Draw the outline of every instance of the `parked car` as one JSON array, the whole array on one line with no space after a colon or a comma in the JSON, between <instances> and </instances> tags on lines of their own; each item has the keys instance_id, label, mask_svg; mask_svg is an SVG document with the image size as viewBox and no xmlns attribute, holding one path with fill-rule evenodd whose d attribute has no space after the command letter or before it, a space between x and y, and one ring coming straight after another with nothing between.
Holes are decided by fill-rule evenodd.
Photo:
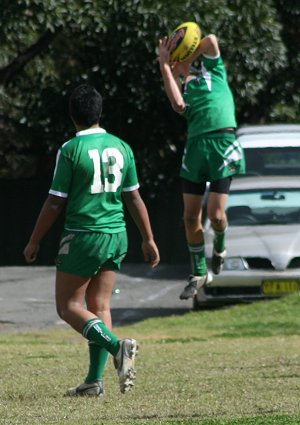
<instances>
[{"instance_id":1,"label":"parked car","mask_svg":"<svg viewBox=\"0 0 300 425\"><path fill-rule=\"evenodd\" d=\"M214 276L212 281L199 290L194 300L194 309L199 309L206 306L261 299L275 298L299 291L300 283L300 178L296 176L266 176L262 177L246 177L233 180L227 208L228 224L226 245L227 253L223 271L218 275ZM213 233L208 220L205 225L205 232L207 257L211 256L212 251Z\"/></svg>"},{"instance_id":2,"label":"parked car","mask_svg":"<svg viewBox=\"0 0 300 425\"><path fill-rule=\"evenodd\" d=\"M280 125L244 126L240 127L237 131L237 137L244 149L247 167L247 175L300 175L300 125L292 125L282 124Z\"/></svg>"}]
</instances>

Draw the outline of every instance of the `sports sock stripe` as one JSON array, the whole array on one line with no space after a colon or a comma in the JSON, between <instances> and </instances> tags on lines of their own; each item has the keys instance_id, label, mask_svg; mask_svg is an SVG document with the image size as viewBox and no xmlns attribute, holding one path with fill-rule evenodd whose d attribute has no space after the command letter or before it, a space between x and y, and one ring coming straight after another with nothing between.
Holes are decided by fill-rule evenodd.
<instances>
[{"instance_id":1,"label":"sports sock stripe","mask_svg":"<svg viewBox=\"0 0 300 425\"><path fill-rule=\"evenodd\" d=\"M195 253L199 253L204 252L204 245L200 245L202 246L197 247L199 246L195 247L197 246L189 246L188 249L189 247L189 252Z\"/></svg>"},{"instance_id":2,"label":"sports sock stripe","mask_svg":"<svg viewBox=\"0 0 300 425\"><path fill-rule=\"evenodd\" d=\"M91 328L96 324L101 324L103 323L100 319L96 318L95 319L91 319L91 321L87 322L84 327L82 331L82 335L86 338L87 338L88 333Z\"/></svg>"}]
</instances>

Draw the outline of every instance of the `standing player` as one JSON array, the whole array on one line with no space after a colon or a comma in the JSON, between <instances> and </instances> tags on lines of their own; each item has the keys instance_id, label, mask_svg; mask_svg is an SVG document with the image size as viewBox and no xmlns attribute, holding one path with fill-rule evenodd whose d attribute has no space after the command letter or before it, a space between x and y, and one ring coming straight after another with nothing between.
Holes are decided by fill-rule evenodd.
<instances>
[{"instance_id":1,"label":"standing player","mask_svg":"<svg viewBox=\"0 0 300 425\"><path fill-rule=\"evenodd\" d=\"M226 253L225 240L225 233L227 226L227 221L225 210L232 177L233 175L244 172L244 158L242 149L235 136L236 123L234 102L232 94L227 81L227 77L223 62L221 58L217 38L213 35L208 35L202 39L196 51L188 62L176 63L170 63L170 54L173 49L172 43L165 36L159 43L159 62L166 93L174 110L186 118L188 130L187 142L185 147L180 174L183 185L184 217L185 230L191 261L192 273L189 278L188 284L180 295L180 299L187 299L196 295L198 289L207 283L210 277L207 270L202 222L202 205L207 183L210 182L207 209L207 214L215 234L212 261L212 270L214 274L219 274L222 269ZM200 55L202 60L200 71L196 70L190 66Z\"/></svg>"},{"instance_id":2,"label":"standing player","mask_svg":"<svg viewBox=\"0 0 300 425\"><path fill-rule=\"evenodd\" d=\"M110 305L112 291L115 283L116 274L127 251L127 235L124 218L122 196L141 234L144 258L154 267L159 263L159 252L154 241L147 210L139 194L136 169L132 150L128 145L99 126L99 122L102 110L102 96L90 85L81 85L75 89L70 98L69 107L70 115L77 130L76 137L65 143L58 152L55 172L49 194L42 208L29 241L24 251L26 262L31 263L36 259L39 249L39 243L65 208L65 224L56 261L56 303L58 315L89 341L90 364L88 373L84 383L68 390L67 395L102 395L104 391L102 378L109 354L112 354L119 378L120 391L124 393L134 385L135 374L134 363L138 347L135 339L120 339L111 331L112 327Z\"/></svg>"}]
</instances>

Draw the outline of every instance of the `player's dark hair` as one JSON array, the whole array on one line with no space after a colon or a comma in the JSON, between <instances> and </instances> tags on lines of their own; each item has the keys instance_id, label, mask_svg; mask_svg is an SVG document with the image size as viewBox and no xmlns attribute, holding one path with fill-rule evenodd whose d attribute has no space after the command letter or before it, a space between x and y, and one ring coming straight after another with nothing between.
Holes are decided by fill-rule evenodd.
<instances>
[{"instance_id":1,"label":"player's dark hair","mask_svg":"<svg viewBox=\"0 0 300 425\"><path fill-rule=\"evenodd\" d=\"M83 84L75 88L70 97L69 102L69 112L71 117L76 124L81 126L87 128L99 123L100 118L102 111L102 97L98 91L92 86L87 84Z\"/></svg>"}]
</instances>

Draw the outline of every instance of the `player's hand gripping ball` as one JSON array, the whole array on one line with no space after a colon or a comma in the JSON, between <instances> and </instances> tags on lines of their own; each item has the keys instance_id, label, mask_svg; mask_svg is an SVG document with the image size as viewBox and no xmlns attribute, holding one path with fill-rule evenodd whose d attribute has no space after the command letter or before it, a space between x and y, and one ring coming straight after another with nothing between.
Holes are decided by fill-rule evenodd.
<instances>
[{"instance_id":1,"label":"player's hand gripping ball","mask_svg":"<svg viewBox=\"0 0 300 425\"><path fill-rule=\"evenodd\" d=\"M172 62L185 62L191 57L198 47L200 43L201 39L201 30L198 24L194 22L184 22L177 27L171 34L169 38L171 45L171 53L170 57Z\"/></svg>"}]
</instances>

